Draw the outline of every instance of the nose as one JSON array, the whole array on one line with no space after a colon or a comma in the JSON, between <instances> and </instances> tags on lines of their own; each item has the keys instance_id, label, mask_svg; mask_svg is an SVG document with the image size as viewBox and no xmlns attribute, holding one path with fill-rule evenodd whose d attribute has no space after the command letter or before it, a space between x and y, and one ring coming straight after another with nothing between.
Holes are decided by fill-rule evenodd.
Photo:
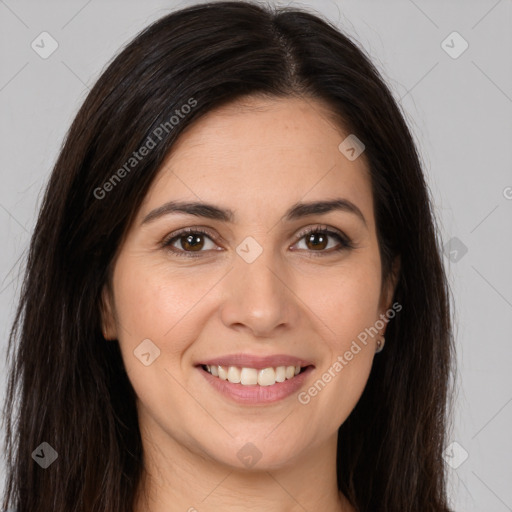
<instances>
[{"instance_id":1,"label":"nose","mask_svg":"<svg viewBox=\"0 0 512 512\"><path fill-rule=\"evenodd\" d=\"M248 263L241 258L236 261L234 267L225 280L225 299L222 305L221 312L222 323L227 327L241 332L245 330L254 337L263 338L269 338L274 336L280 331L284 332L296 326L300 318L300 301L294 292L289 272L282 265L278 265L271 257L271 251L264 251L253 263Z\"/></svg>"}]
</instances>

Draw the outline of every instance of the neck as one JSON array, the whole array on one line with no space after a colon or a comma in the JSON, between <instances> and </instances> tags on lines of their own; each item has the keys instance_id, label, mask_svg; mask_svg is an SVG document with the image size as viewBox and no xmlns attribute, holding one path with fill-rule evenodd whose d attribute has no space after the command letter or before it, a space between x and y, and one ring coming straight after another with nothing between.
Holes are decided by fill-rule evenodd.
<instances>
[{"instance_id":1,"label":"neck","mask_svg":"<svg viewBox=\"0 0 512 512\"><path fill-rule=\"evenodd\" d=\"M144 471L138 489L135 512L197 512L216 511L231 512L249 509L254 512L303 512L307 510L322 510L326 512L353 512L354 510L337 487L336 470L336 454L337 432L325 443L310 448L285 465L275 468L266 468L245 470L226 465L209 457L207 453L186 447L161 430L151 419L146 418L141 428L144 456Z\"/></svg>"}]
</instances>

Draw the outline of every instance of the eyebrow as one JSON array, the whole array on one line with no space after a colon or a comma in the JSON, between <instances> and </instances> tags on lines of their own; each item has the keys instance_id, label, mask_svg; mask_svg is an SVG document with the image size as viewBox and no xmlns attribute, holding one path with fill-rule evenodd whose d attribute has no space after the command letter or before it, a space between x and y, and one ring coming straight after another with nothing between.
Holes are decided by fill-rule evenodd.
<instances>
[{"instance_id":1,"label":"eyebrow","mask_svg":"<svg viewBox=\"0 0 512 512\"><path fill-rule=\"evenodd\" d=\"M235 218L235 214L233 210L221 208L212 204L201 202L170 201L151 211L143 220L141 224L149 223L165 215L176 213L181 213L226 222L233 223ZM351 213L357 216L367 228L366 220L360 209L352 202L343 198L338 198L331 200L317 201L304 203L300 202L293 205L287 210L283 218L288 222L312 215L323 215L335 211L341 211Z\"/></svg>"}]
</instances>

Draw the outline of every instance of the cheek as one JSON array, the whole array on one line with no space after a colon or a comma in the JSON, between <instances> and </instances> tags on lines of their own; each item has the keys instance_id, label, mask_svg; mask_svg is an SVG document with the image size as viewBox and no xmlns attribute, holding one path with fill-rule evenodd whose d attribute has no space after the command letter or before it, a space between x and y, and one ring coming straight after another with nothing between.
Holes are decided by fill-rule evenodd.
<instances>
[{"instance_id":1,"label":"cheek","mask_svg":"<svg viewBox=\"0 0 512 512\"><path fill-rule=\"evenodd\" d=\"M342 353L350 347L351 342L375 324L379 317L380 290L381 286L380 261L375 256L360 258L356 256L341 267L322 276L316 275L315 280L315 286L311 287L311 281L304 281L304 289L300 292L300 296L307 297L307 304L316 317L320 319L323 326L322 330L325 341L336 355Z\"/></svg>"},{"instance_id":2,"label":"cheek","mask_svg":"<svg viewBox=\"0 0 512 512\"><path fill-rule=\"evenodd\" d=\"M142 257L127 253L130 257L120 258L116 264L114 276L114 283L118 336L123 362L130 381L139 400L138 406L144 408L144 414L151 410L150 415L158 419L159 425L167 424L171 413L176 420L190 409L190 398L182 390L184 379L182 371L183 355L196 338L198 333L193 330L200 328L199 322L189 322L195 312L194 307L211 287L212 284L189 273L187 279L169 271L168 266L161 264L147 264ZM146 353L150 353L149 358L142 357Z\"/></svg>"},{"instance_id":3,"label":"cheek","mask_svg":"<svg viewBox=\"0 0 512 512\"><path fill-rule=\"evenodd\" d=\"M165 352L175 352L183 350L190 336L183 331L191 328L187 318L194 315L194 309L215 282L199 272L186 271L181 273L173 272L163 263L153 264L145 263L142 257L126 259L117 263L114 282L116 310L121 329L120 337L131 343L139 343L144 339L148 338L165 348Z\"/></svg>"},{"instance_id":4,"label":"cheek","mask_svg":"<svg viewBox=\"0 0 512 512\"><path fill-rule=\"evenodd\" d=\"M308 304L321 321L322 343L325 350L325 356L319 369L317 378L300 398L300 402L315 413L313 417L323 417L323 411L330 411L328 422L332 429L338 428L347 418L357 403L366 385L371 369L374 355L375 343L372 337L375 333L374 327L379 317L380 285L381 287L379 261L373 258L366 261L359 260L339 271L335 279L321 280L314 293L309 293Z\"/></svg>"}]
</instances>

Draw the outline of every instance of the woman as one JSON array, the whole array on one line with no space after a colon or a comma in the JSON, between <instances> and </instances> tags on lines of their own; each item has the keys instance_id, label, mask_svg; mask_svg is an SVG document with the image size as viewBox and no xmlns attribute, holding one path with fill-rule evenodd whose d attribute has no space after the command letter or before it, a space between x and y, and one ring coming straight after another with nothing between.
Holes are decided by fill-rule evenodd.
<instances>
[{"instance_id":1,"label":"woman","mask_svg":"<svg viewBox=\"0 0 512 512\"><path fill-rule=\"evenodd\" d=\"M25 511L221 511L242 510L417 511L448 512L442 456L453 352L448 289L427 188L412 136L385 83L363 52L334 26L310 13L294 9L272 9L244 2L222 2L194 6L169 14L146 29L114 59L89 94L72 125L51 176L32 240L22 295L10 340L11 368L5 411L9 470L3 506Z\"/></svg>"}]
</instances>

